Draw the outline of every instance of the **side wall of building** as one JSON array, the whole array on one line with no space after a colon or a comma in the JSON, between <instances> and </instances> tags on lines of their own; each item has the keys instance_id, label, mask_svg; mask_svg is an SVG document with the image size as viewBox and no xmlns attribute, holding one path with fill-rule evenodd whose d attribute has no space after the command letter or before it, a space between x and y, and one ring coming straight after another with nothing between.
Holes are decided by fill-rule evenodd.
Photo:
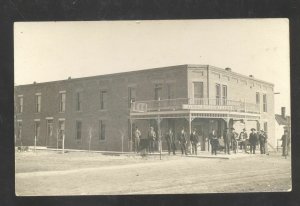
<instances>
[{"instance_id":1,"label":"side wall of building","mask_svg":"<svg viewBox=\"0 0 300 206\"><path fill-rule=\"evenodd\" d=\"M163 68L101 76L60 81L19 86L15 87L15 96L17 100L18 95L23 95L23 113L16 112L16 133L17 135L18 125L17 121L22 121L22 133L21 137L23 145L33 145L35 133L35 121L40 121L40 127L39 135L37 139L37 145L41 146L56 147L59 127L59 121L64 121L65 125L65 148L80 149L89 149L89 145L92 150L129 151L130 128L129 119L129 109L130 105L129 88L135 88L135 101L148 100L153 100L155 96L155 89L158 85L161 89L160 94L160 99L177 98L187 98L186 66L176 66ZM60 92L65 92L66 96L65 112L59 112ZM134 124L141 127L142 133L146 134L149 127L149 121L138 121ZM36 102L35 96L37 92L41 97L41 111L36 114L35 109ZM100 92L106 91L105 107L101 109ZM79 139L77 139L77 133L76 122L81 122L81 134ZM105 138L101 140L101 123L105 130ZM52 122L52 132L49 133L47 125L48 121ZM78 111L78 93L79 94L80 108ZM16 146L20 145L20 141L16 141ZM58 146L61 147L61 141Z\"/></svg>"}]
</instances>

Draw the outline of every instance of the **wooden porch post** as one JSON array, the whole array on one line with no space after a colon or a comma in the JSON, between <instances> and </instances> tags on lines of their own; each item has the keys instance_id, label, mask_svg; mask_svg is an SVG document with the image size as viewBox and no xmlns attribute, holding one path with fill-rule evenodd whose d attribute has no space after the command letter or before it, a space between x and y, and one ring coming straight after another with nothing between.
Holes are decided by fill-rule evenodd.
<instances>
[{"instance_id":1,"label":"wooden porch post","mask_svg":"<svg viewBox=\"0 0 300 206\"><path fill-rule=\"evenodd\" d=\"M132 152L132 143L133 145L132 136L132 120L130 117L130 145L129 149L130 147L130 152Z\"/></svg>"},{"instance_id":2,"label":"wooden porch post","mask_svg":"<svg viewBox=\"0 0 300 206\"><path fill-rule=\"evenodd\" d=\"M158 133L157 131L158 135L157 133L158 137L158 146L159 148L158 147L160 154L160 159L161 161L162 146L161 131L160 124L161 120L159 116L157 118Z\"/></svg>"},{"instance_id":3,"label":"wooden porch post","mask_svg":"<svg viewBox=\"0 0 300 206\"><path fill-rule=\"evenodd\" d=\"M192 118L191 117L191 113L189 113L189 136L190 136L192 131L190 130L192 130L191 125ZM192 154L192 148L191 141L189 141L190 150L190 154Z\"/></svg>"}]
</instances>

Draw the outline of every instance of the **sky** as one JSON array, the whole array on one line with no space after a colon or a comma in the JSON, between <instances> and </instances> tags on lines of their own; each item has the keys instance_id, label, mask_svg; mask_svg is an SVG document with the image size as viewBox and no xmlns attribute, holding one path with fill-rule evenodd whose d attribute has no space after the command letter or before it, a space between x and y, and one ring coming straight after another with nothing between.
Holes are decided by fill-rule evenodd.
<instances>
[{"instance_id":1,"label":"sky","mask_svg":"<svg viewBox=\"0 0 300 206\"><path fill-rule=\"evenodd\" d=\"M246 75L252 74L256 78L270 82L275 85L274 92L281 93L275 95L275 113L279 113L282 106L287 107L287 114L290 114L290 73L289 50L289 24L288 19L249 19L239 20L197 20L109 21L45 22L18 22L14 24L14 58L15 84L18 85L59 80L66 79L70 76L74 78L146 69L166 66L186 64L207 64L222 68L230 67L232 71Z\"/></svg>"}]
</instances>

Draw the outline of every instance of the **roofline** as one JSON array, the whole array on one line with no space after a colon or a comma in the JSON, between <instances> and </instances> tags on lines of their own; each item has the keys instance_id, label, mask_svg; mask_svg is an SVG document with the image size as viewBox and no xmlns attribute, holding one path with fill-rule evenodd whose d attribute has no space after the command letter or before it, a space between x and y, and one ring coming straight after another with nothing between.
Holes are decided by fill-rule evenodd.
<instances>
[{"instance_id":1,"label":"roofline","mask_svg":"<svg viewBox=\"0 0 300 206\"><path fill-rule=\"evenodd\" d=\"M15 85L15 87L24 86L29 86L45 84L58 82L71 81L78 81L84 79L92 79L102 77L111 77L121 75L128 75L134 73L149 72L155 70L166 70L183 69L187 69L188 65L187 64L183 64L181 65L174 65L170 66L158 67L147 69L132 70L130 71L113 73L107 74L103 74L99 75L82 77L67 79L58 80L43 82L39 82L29 84ZM178 68L178 67L182 67L183 68Z\"/></svg>"},{"instance_id":2,"label":"roofline","mask_svg":"<svg viewBox=\"0 0 300 206\"><path fill-rule=\"evenodd\" d=\"M203 67L211 69L217 70L223 73L232 74L236 76L242 77L247 79L248 80L252 80L260 82L266 84L270 85L274 87L274 84L266 81L262 80L252 77L235 72L231 71L230 72L218 67L210 65L204 65L192 64L188 64L188 68L192 68L195 67L193 68Z\"/></svg>"}]
</instances>

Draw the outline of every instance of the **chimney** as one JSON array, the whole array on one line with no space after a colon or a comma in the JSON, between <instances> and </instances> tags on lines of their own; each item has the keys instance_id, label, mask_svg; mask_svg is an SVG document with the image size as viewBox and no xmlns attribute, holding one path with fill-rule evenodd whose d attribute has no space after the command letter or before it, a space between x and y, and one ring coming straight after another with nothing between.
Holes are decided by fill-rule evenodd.
<instances>
[{"instance_id":1,"label":"chimney","mask_svg":"<svg viewBox=\"0 0 300 206\"><path fill-rule=\"evenodd\" d=\"M286 116L285 111L286 113L286 108L285 107L281 107L281 114L282 118L284 118L285 120Z\"/></svg>"},{"instance_id":2,"label":"chimney","mask_svg":"<svg viewBox=\"0 0 300 206\"><path fill-rule=\"evenodd\" d=\"M225 70L231 72L231 68L227 68L229 67L225 68Z\"/></svg>"},{"instance_id":3,"label":"chimney","mask_svg":"<svg viewBox=\"0 0 300 206\"><path fill-rule=\"evenodd\" d=\"M254 76L253 75L249 75L250 78L254 78Z\"/></svg>"}]
</instances>

